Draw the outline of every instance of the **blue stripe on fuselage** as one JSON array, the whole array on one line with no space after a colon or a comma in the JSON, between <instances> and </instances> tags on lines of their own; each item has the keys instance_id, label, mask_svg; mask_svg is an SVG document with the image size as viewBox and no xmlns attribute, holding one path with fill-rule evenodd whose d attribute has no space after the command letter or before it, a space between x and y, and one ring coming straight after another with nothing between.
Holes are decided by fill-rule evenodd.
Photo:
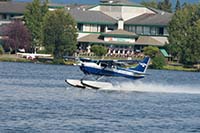
<instances>
[{"instance_id":1,"label":"blue stripe on fuselage","mask_svg":"<svg viewBox=\"0 0 200 133\"><path fill-rule=\"evenodd\" d=\"M136 76L132 76L120 73L115 72L110 70L102 69L104 68L100 69L92 67L84 66L82 66L80 67L83 72L87 74L91 74L105 76L113 76L120 77L124 77L132 79L136 79L143 78L145 77L141 75ZM120 69L122 70L126 71L124 69Z\"/></svg>"}]
</instances>

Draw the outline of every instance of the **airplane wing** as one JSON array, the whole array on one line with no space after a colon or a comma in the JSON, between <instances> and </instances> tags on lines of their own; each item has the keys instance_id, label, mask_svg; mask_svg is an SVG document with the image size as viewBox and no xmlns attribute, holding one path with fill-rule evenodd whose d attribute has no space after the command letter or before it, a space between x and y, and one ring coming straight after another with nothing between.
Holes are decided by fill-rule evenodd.
<instances>
[{"instance_id":1,"label":"airplane wing","mask_svg":"<svg viewBox=\"0 0 200 133\"><path fill-rule=\"evenodd\" d=\"M125 62L120 61L116 60L99 60L98 63L104 64L108 67L114 66L119 67L125 67L129 65Z\"/></svg>"}]
</instances>

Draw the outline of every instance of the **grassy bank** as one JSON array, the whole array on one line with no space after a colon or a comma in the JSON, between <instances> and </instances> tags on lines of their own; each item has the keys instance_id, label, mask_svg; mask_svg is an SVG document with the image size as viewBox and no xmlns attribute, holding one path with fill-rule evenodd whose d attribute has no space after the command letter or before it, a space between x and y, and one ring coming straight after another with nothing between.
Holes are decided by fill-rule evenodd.
<instances>
[{"instance_id":1,"label":"grassy bank","mask_svg":"<svg viewBox=\"0 0 200 133\"><path fill-rule=\"evenodd\" d=\"M0 55L0 62L21 62L26 63L37 62L47 64L58 64L60 63L55 63L53 60L53 58L45 58L47 57L43 58L40 58L32 60L24 58L21 57L14 54L3 54L5 55ZM72 61L62 61L62 64L68 65L72 65L76 62Z\"/></svg>"},{"instance_id":2,"label":"grassy bank","mask_svg":"<svg viewBox=\"0 0 200 133\"><path fill-rule=\"evenodd\" d=\"M4 54L5 55L0 55L0 62L31 62L33 61L23 58L22 58L16 55Z\"/></svg>"},{"instance_id":3,"label":"grassy bank","mask_svg":"<svg viewBox=\"0 0 200 133\"><path fill-rule=\"evenodd\" d=\"M195 72L199 71L195 68L186 68L182 66L175 66L169 65L165 65L163 69L165 70L169 70L182 71Z\"/></svg>"}]
</instances>

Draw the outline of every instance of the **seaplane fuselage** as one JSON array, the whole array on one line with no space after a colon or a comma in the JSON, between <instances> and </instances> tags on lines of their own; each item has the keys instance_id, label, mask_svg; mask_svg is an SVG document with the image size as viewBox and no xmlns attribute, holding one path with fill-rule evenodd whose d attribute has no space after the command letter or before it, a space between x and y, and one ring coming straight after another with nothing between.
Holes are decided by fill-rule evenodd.
<instances>
[{"instance_id":1,"label":"seaplane fuselage","mask_svg":"<svg viewBox=\"0 0 200 133\"><path fill-rule=\"evenodd\" d=\"M107 65L104 63L84 62L81 63L80 68L85 74L90 74L102 76L109 76L122 77L134 79L144 78L146 69L148 65L150 59L148 58L150 57L145 57L147 58L143 60L145 61L144 63L140 63L136 68L126 68L120 67L113 65Z\"/></svg>"}]
</instances>

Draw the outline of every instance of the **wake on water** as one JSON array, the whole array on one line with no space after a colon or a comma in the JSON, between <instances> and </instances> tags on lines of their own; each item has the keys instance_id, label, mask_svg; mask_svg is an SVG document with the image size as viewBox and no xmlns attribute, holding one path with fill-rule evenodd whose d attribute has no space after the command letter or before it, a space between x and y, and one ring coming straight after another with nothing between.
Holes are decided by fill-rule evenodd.
<instances>
[{"instance_id":1,"label":"wake on water","mask_svg":"<svg viewBox=\"0 0 200 133\"><path fill-rule=\"evenodd\" d=\"M195 94L200 94L200 87L196 86L188 85L167 85L156 83L144 83L140 81L135 81L137 82L126 82L120 83L117 85L113 86L113 87L108 89L104 88L107 90L113 90L124 91L128 91L145 92L149 92L166 93L178 93Z\"/></svg>"}]
</instances>

